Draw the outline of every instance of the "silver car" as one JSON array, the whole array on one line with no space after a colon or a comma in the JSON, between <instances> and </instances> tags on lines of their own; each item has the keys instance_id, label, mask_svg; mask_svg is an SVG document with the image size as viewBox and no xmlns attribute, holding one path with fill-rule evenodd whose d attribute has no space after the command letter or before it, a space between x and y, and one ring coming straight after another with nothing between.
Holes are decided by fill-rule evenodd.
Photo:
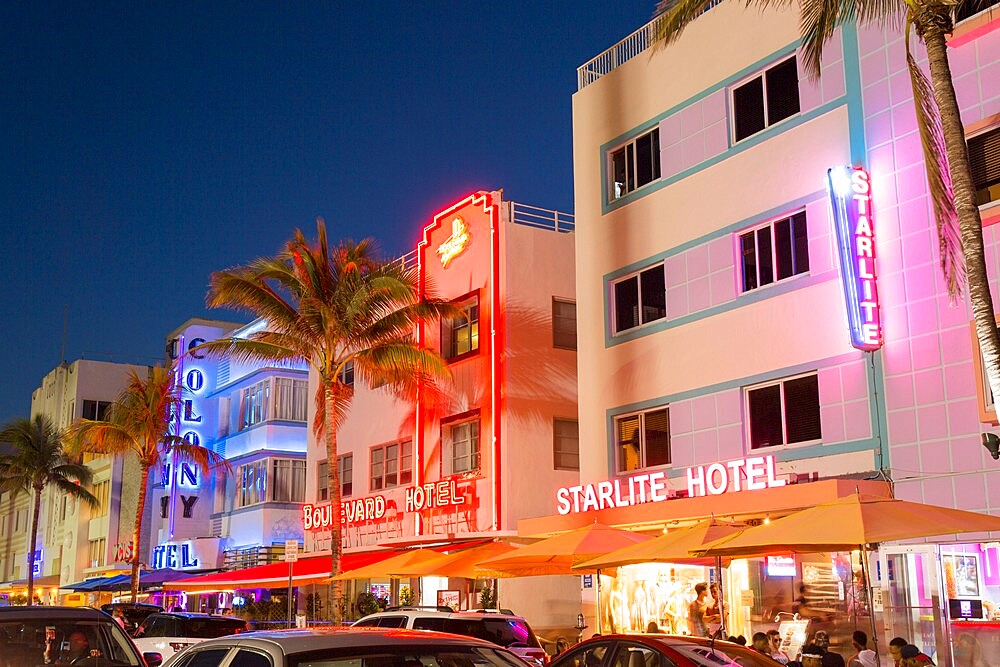
<instances>
[{"instance_id":1,"label":"silver car","mask_svg":"<svg viewBox=\"0 0 1000 667\"><path fill-rule=\"evenodd\" d=\"M437 632L399 629L340 628L254 632L207 640L186 648L173 656L165 663L165 667L525 667L525 663L508 651L484 640Z\"/></svg>"}]
</instances>

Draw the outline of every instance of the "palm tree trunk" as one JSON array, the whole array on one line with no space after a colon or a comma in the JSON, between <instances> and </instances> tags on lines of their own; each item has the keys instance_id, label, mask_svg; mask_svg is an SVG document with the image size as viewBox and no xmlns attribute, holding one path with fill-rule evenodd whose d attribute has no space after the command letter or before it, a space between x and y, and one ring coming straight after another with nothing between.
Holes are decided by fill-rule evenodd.
<instances>
[{"instance_id":1,"label":"palm tree trunk","mask_svg":"<svg viewBox=\"0 0 1000 667\"><path fill-rule=\"evenodd\" d=\"M926 9L919 26L920 34L927 48L931 81L941 120L961 237L969 292L980 349L985 364L987 379L994 396L1000 398L1000 343L985 261L981 216L976 200L969 162L967 145L947 55L946 33L951 31L952 24L949 7L941 6Z\"/></svg>"},{"instance_id":2,"label":"palm tree trunk","mask_svg":"<svg viewBox=\"0 0 1000 667\"><path fill-rule=\"evenodd\" d=\"M338 388L336 379L324 383L324 431L327 457L329 494L333 519L331 529L331 577L341 573L342 537L341 490L339 473L337 433L334 423L335 405ZM329 598L330 610L330 617L334 625L340 625L343 620L340 607L340 602L343 592L343 582L336 580L331 582Z\"/></svg>"},{"instance_id":3,"label":"palm tree trunk","mask_svg":"<svg viewBox=\"0 0 1000 667\"><path fill-rule=\"evenodd\" d=\"M143 517L146 500L148 479L150 471L150 465L142 461L141 466L140 485L138 493L137 507L133 530L132 543L131 598L132 603L137 602L139 587L140 547L140 540Z\"/></svg>"},{"instance_id":4,"label":"palm tree trunk","mask_svg":"<svg viewBox=\"0 0 1000 667\"><path fill-rule=\"evenodd\" d=\"M32 488L34 492L33 503L33 513L31 526L29 547L27 557L27 606L32 606L33 602L34 588L34 557L37 541L38 525L40 510L42 486L36 486Z\"/></svg>"}]
</instances>

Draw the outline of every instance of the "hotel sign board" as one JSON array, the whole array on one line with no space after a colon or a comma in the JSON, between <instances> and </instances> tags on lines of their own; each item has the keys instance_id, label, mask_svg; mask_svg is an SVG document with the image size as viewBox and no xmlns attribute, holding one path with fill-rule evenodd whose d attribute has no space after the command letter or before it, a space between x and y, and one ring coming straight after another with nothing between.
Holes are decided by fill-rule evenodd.
<instances>
[{"instance_id":1,"label":"hotel sign board","mask_svg":"<svg viewBox=\"0 0 1000 667\"><path fill-rule=\"evenodd\" d=\"M665 471L651 472L596 483L560 488L557 492L557 510L560 515L663 501L671 498ZM688 497L719 495L730 491L755 490L784 486L786 481L776 478L773 456L755 456L721 463L690 467L686 470L687 491Z\"/></svg>"},{"instance_id":2,"label":"hotel sign board","mask_svg":"<svg viewBox=\"0 0 1000 667\"><path fill-rule=\"evenodd\" d=\"M839 166L828 170L827 179L834 225L836 233L851 341L855 348L866 351L872 351L882 346L882 330L879 309L874 231L872 211L870 175L861 167Z\"/></svg>"},{"instance_id":3,"label":"hotel sign board","mask_svg":"<svg viewBox=\"0 0 1000 667\"><path fill-rule=\"evenodd\" d=\"M406 488L404 494L404 511L409 512L421 511L427 509L463 505L467 502L466 497L458 492L455 480L445 480ZM363 498L346 500L341 503L341 521L345 525L381 520L385 518L389 503L382 494ZM315 505L306 503L302 508L303 529L307 531L326 531L332 528L334 521L331 503Z\"/></svg>"}]
</instances>

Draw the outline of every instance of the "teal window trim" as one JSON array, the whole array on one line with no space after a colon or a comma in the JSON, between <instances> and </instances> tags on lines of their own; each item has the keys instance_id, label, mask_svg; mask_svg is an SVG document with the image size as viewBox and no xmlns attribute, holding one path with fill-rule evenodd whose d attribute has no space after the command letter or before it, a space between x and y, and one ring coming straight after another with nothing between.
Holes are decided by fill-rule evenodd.
<instances>
[{"instance_id":1,"label":"teal window trim","mask_svg":"<svg viewBox=\"0 0 1000 667\"><path fill-rule=\"evenodd\" d=\"M883 465L888 468L885 439L878 434L884 433L884 410L880 412L874 388L882 380L881 361L870 362L866 352L855 351L844 354L786 367L689 390L606 409L606 448L608 479L615 477L615 417L671 405L703 396L745 388L813 372L819 372L825 368L849 362L863 360L865 364L871 422L873 437L858 440L830 443L821 442L809 445L787 445L771 447L754 451L765 452L781 462L863 451L872 451L874 455L882 457ZM686 468L673 465L663 468L670 479L686 474ZM741 421L744 453L748 451L745 437L746 415L742 415Z\"/></svg>"},{"instance_id":2,"label":"teal window trim","mask_svg":"<svg viewBox=\"0 0 1000 667\"><path fill-rule=\"evenodd\" d=\"M662 252L632 263L604 275L605 349L610 347L750 304L800 288L838 278L837 271L801 274L772 285L741 293L731 301L721 304L674 319L665 318L618 333L614 333L613 284L619 279L665 261L670 257L687 251L710 242L762 224L803 208L816 201L826 199L826 190L818 190L776 207L695 238Z\"/></svg>"}]
</instances>

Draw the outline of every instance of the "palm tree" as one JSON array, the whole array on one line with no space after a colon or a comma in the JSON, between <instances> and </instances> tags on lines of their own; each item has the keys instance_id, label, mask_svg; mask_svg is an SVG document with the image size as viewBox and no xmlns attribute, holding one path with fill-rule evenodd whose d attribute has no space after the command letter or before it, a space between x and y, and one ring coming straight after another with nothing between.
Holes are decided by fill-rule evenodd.
<instances>
[{"instance_id":1,"label":"palm tree","mask_svg":"<svg viewBox=\"0 0 1000 667\"><path fill-rule=\"evenodd\" d=\"M979 344L993 396L1000 396L1000 342L985 263L981 218L975 195L966 141L948 60L946 37L952 30L954 13L977 0L854 0L846 2L827 2L823 0L744 0L747 7L770 8L799 7L803 57L812 72L818 75L824 46L841 25L852 23L880 28L901 24L906 38L906 53L931 197L936 216L942 268L953 303L962 295L963 283L967 281ZM663 47L677 39L687 25L701 14L708 4L707 0L660 0L654 13L659 20L656 26L656 44ZM911 29L926 47L930 75L929 79L911 54L910 43Z\"/></svg>"},{"instance_id":2,"label":"palm tree","mask_svg":"<svg viewBox=\"0 0 1000 667\"><path fill-rule=\"evenodd\" d=\"M446 365L438 354L421 346L413 335L420 321L451 314L451 306L420 294L416 273L399 262L385 262L377 259L373 240L346 241L330 249L323 220L317 222L318 242L310 245L299 229L276 257L257 259L248 265L213 273L207 300L209 307L229 307L265 319L268 329L246 338L225 339L205 344L198 349L244 361L264 362L307 361L318 376L313 429L317 441L324 440L328 459L330 502L334 508L340 508L341 490L338 469L337 431L345 420L354 390L340 380L342 371L353 361L355 376L374 386L384 384L395 394L423 401L449 373ZM342 550L340 520L331 529L331 574L339 574ZM330 615L336 623L340 621L341 582L334 581L330 590Z\"/></svg>"},{"instance_id":3,"label":"palm tree","mask_svg":"<svg viewBox=\"0 0 1000 667\"><path fill-rule=\"evenodd\" d=\"M54 486L67 495L80 500L93 507L98 507L98 499L83 486L91 482L93 472L84 465L71 461L64 449L62 435L47 416L38 415L32 420L22 418L13 420L0 429L0 441L12 448L13 452L0 457L0 492L9 492L14 496L23 491L33 494L32 516L27 558L27 605L32 605L34 590L34 554L36 550L42 491L48 486Z\"/></svg>"},{"instance_id":4,"label":"palm tree","mask_svg":"<svg viewBox=\"0 0 1000 667\"><path fill-rule=\"evenodd\" d=\"M206 476L216 467L226 467L225 461L213 452L203 447L191 444L178 435L171 432L175 416L179 414L180 390L173 369L157 366L151 367L146 378L131 370L125 388L108 408L104 420L80 419L71 426L71 448L75 451L118 456L135 456L140 465L140 483L132 536L131 590L133 603L137 599L139 586L140 538L148 489L149 475L173 457L175 464L183 461L197 465Z\"/></svg>"}]
</instances>

